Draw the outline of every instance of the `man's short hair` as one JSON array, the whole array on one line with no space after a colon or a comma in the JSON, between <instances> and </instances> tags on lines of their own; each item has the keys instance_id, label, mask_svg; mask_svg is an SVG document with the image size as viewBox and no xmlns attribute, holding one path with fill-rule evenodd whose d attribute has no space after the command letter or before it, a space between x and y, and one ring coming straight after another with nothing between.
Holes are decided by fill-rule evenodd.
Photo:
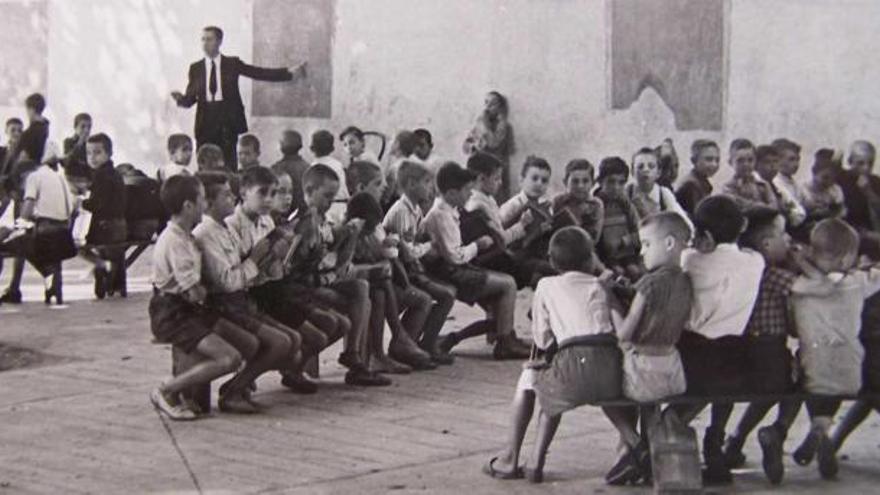
<instances>
[{"instance_id":1,"label":"man's short hair","mask_svg":"<svg viewBox=\"0 0 880 495\"><path fill-rule=\"evenodd\" d=\"M594 250L594 242L586 231L580 227L574 226L567 226L557 231L551 238L549 245L550 258L556 268L561 271L577 271L586 269L591 266L590 260L592 259Z\"/></svg>"},{"instance_id":2,"label":"man's short hair","mask_svg":"<svg viewBox=\"0 0 880 495\"><path fill-rule=\"evenodd\" d=\"M198 178L192 176L182 175L175 175L164 181L160 193L160 199L166 211L171 215L176 215L181 213L185 202L189 201L194 203L198 200L201 184Z\"/></svg>"},{"instance_id":3,"label":"man's short hair","mask_svg":"<svg viewBox=\"0 0 880 495\"><path fill-rule=\"evenodd\" d=\"M601 182L608 177L616 175L623 175L625 182L629 177L629 167L625 161L621 158L616 156L608 157L602 159L599 166L599 172L597 181Z\"/></svg>"},{"instance_id":4,"label":"man's short hair","mask_svg":"<svg viewBox=\"0 0 880 495\"><path fill-rule=\"evenodd\" d=\"M477 151L470 156L467 161L467 170L474 174L476 176L489 176L503 167L502 163L496 158L488 153Z\"/></svg>"},{"instance_id":5,"label":"man's short hair","mask_svg":"<svg viewBox=\"0 0 880 495\"><path fill-rule=\"evenodd\" d=\"M176 133L170 135L167 139L167 149L170 155L174 153L181 148L187 145L192 146L192 139L186 134L180 133Z\"/></svg>"},{"instance_id":6,"label":"man's short hair","mask_svg":"<svg viewBox=\"0 0 880 495\"><path fill-rule=\"evenodd\" d=\"M326 183L330 181L340 182L340 179L335 171L328 166L321 164L316 164L309 167L303 175L303 185L305 190L314 190L321 187Z\"/></svg>"},{"instance_id":7,"label":"man's short hair","mask_svg":"<svg viewBox=\"0 0 880 495\"><path fill-rule=\"evenodd\" d=\"M442 194L448 191L462 188L475 180L474 175L468 170L462 167L458 163L451 161L447 161L438 169L436 181L438 190Z\"/></svg>"},{"instance_id":8,"label":"man's short hair","mask_svg":"<svg viewBox=\"0 0 880 495\"><path fill-rule=\"evenodd\" d=\"M229 176L227 173L218 171L204 171L196 173L196 177L201 181L205 189L205 196L207 201L214 201L223 185L230 184Z\"/></svg>"},{"instance_id":9,"label":"man's short hair","mask_svg":"<svg viewBox=\"0 0 880 495\"><path fill-rule=\"evenodd\" d=\"M779 138L774 140L771 144L777 151L780 154L786 151L790 151L800 155L801 151L801 146L798 144L786 138Z\"/></svg>"},{"instance_id":10,"label":"man's short hair","mask_svg":"<svg viewBox=\"0 0 880 495\"><path fill-rule=\"evenodd\" d=\"M735 152L741 150L746 150L748 149L755 150L755 146L749 139L743 138L738 138L731 141L729 149L729 152L731 155Z\"/></svg>"},{"instance_id":11,"label":"man's short hair","mask_svg":"<svg viewBox=\"0 0 880 495\"><path fill-rule=\"evenodd\" d=\"M210 25L203 28L203 31L213 32L218 39L218 41L222 41L224 37L224 33L222 29L218 27L213 25Z\"/></svg>"},{"instance_id":12,"label":"man's short hair","mask_svg":"<svg viewBox=\"0 0 880 495\"><path fill-rule=\"evenodd\" d=\"M564 183L567 183L572 173L580 170L588 172L591 181L595 181L595 169L591 162L586 159L579 158L570 160L566 165L564 172Z\"/></svg>"},{"instance_id":13,"label":"man's short hair","mask_svg":"<svg viewBox=\"0 0 880 495\"><path fill-rule=\"evenodd\" d=\"M34 93L25 98L25 107L34 110L37 114L41 114L45 109L46 105L46 101L43 95L39 93Z\"/></svg>"},{"instance_id":14,"label":"man's short hair","mask_svg":"<svg viewBox=\"0 0 880 495\"><path fill-rule=\"evenodd\" d=\"M253 134L248 133L241 136L239 140L238 147L249 147L253 149L258 153L260 153L260 142L257 136Z\"/></svg>"},{"instance_id":15,"label":"man's short hair","mask_svg":"<svg viewBox=\"0 0 880 495\"><path fill-rule=\"evenodd\" d=\"M23 122L20 118L14 117L10 117L12 118L7 119L5 123L5 127L9 127L11 125L17 125L23 127Z\"/></svg>"},{"instance_id":16,"label":"man's short hair","mask_svg":"<svg viewBox=\"0 0 880 495\"><path fill-rule=\"evenodd\" d=\"M107 134L103 133L100 133L89 136L86 142L89 143L96 143L101 144L108 156L112 156L113 152L113 146L111 138Z\"/></svg>"},{"instance_id":17,"label":"man's short hair","mask_svg":"<svg viewBox=\"0 0 880 495\"><path fill-rule=\"evenodd\" d=\"M397 179L400 186L405 187L414 182L419 181L426 177L432 175L429 169L421 164L410 160L405 160L400 163L397 172Z\"/></svg>"},{"instance_id":18,"label":"man's short hair","mask_svg":"<svg viewBox=\"0 0 880 495\"><path fill-rule=\"evenodd\" d=\"M696 162L704 149L710 148L714 148L720 151L718 144L714 140L704 139L697 139L692 142L691 147L691 157L692 161Z\"/></svg>"},{"instance_id":19,"label":"man's short hair","mask_svg":"<svg viewBox=\"0 0 880 495\"><path fill-rule=\"evenodd\" d=\"M260 166L246 169L241 175L241 187L242 191L255 187L268 187L277 184L277 179L274 173L268 168Z\"/></svg>"},{"instance_id":20,"label":"man's short hair","mask_svg":"<svg viewBox=\"0 0 880 495\"><path fill-rule=\"evenodd\" d=\"M648 216L642 219L639 224L640 228L654 227L660 231L663 236L671 236L684 245L687 245L692 236L691 228L679 213L671 211L663 211Z\"/></svg>"},{"instance_id":21,"label":"man's short hair","mask_svg":"<svg viewBox=\"0 0 880 495\"><path fill-rule=\"evenodd\" d=\"M74 127L77 127L81 122L85 121L92 122L92 118L90 114L86 113L79 113L75 115L74 120Z\"/></svg>"},{"instance_id":22,"label":"man's short hair","mask_svg":"<svg viewBox=\"0 0 880 495\"><path fill-rule=\"evenodd\" d=\"M771 145L761 145L756 148L756 161L761 162L771 158L777 158L779 155L777 148Z\"/></svg>"},{"instance_id":23,"label":"man's short hair","mask_svg":"<svg viewBox=\"0 0 880 495\"><path fill-rule=\"evenodd\" d=\"M348 126L340 133L339 138L340 140L344 140L346 136L350 134L355 136L359 141L364 141L364 135L363 131L359 128L355 126Z\"/></svg>"},{"instance_id":24,"label":"man's short hair","mask_svg":"<svg viewBox=\"0 0 880 495\"><path fill-rule=\"evenodd\" d=\"M716 243L735 243L740 235L746 220L743 213L734 199L726 195L715 195L703 199L697 206L694 216L694 224L698 235L709 233Z\"/></svg>"},{"instance_id":25,"label":"man's short hair","mask_svg":"<svg viewBox=\"0 0 880 495\"><path fill-rule=\"evenodd\" d=\"M423 128L419 128L412 131L416 138L423 140L433 147L433 140L432 135L429 130Z\"/></svg>"},{"instance_id":26,"label":"man's short hair","mask_svg":"<svg viewBox=\"0 0 880 495\"><path fill-rule=\"evenodd\" d=\"M217 145L210 143L206 143L199 147L196 158L198 167L201 170L205 170L216 169L219 161L224 160L223 150Z\"/></svg>"},{"instance_id":27,"label":"man's short hair","mask_svg":"<svg viewBox=\"0 0 880 495\"><path fill-rule=\"evenodd\" d=\"M311 137L310 149L315 155L322 156L328 155L334 151L334 136L330 131L322 129L313 133Z\"/></svg>"},{"instance_id":28,"label":"man's short hair","mask_svg":"<svg viewBox=\"0 0 880 495\"><path fill-rule=\"evenodd\" d=\"M358 160L351 163L346 172L346 185L351 192L356 192L359 186L365 186L370 182L377 178L382 176L382 169L376 164L368 161Z\"/></svg>"},{"instance_id":29,"label":"man's short hair","mask_svg":"<svg viewBox=\"0 0 880 495\"><path fill-rule=\"evenodd\" d=\"M748 225L746 229L739 238L739 245L759 251L761 243L769 236L777 217L782 215L777 209L765 206L755 206L747 211L745 215L748 221Z\"/></svg>"},{"instance_id":30,"label":"man's short hair","mask_svg":"<svg viewBox=\"0 0 880 495\"><path fill-rule=\"evenodd\" d=\"M301 134L297 131L288 129L288 130L283 131L280 146L282 154L286 155L290 155L299 153L303 145Z\"/></svg>"},{"instance_id":31,"label":"man's short hair","mask_svg":"<svg viewBox=\"0 0 880 495\"><path fill-rule=\"evenodd\" d=\"M526 156L526 158L521 169L521 177L525 177L525 176L530 168L534 168L545 171L552 174L552 169L548 161L544 158L533 155Z\"/></svg>"}]
</instances>

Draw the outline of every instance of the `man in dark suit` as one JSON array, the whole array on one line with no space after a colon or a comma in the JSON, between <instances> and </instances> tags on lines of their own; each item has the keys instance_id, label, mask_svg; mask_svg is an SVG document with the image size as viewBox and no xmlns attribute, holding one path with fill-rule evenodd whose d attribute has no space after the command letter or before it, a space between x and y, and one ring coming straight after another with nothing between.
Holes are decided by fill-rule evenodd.
<instances>
[{"instance_id":1,"label":"man in dark suit","mask_svg":"<svg viewBox=\"0 0 880 495\"><path fill-rule=\"evenodd\" d=\"M270 69L257 67L246 64L237 57L228 57L219 53L223 38L223 31L214 25L203 29L202 42L205 58L195 62L189 68L187 88L185 94L175 90L171 95L179 107L188 108L197 103L194 131L197 146L207 143L215 144L223 148L226 166L233 170L237 169L237 153L236 148L239 135L248 131L247 123L238 83L239 75L262 81L288 81L306 76L306 62L291 68Z\"/></svg>"}]
</instances>

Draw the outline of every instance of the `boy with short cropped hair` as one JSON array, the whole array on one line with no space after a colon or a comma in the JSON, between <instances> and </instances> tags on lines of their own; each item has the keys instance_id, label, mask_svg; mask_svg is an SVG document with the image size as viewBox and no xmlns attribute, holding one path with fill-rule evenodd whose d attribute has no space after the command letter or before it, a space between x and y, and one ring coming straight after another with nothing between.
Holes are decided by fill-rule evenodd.
<instances>
[{"instance_id":1,"label":"boy with short cropped hair","mask_svg":"<svg viewBox=\"0 0 880 495\"><path fill-rule=\"evenodd\" d=\"M417 144L414 153L415 157L419 159L423 164L428 165L434 147L432 135L429 130L422 128L418 128L413 131L413 133L416 138Z\"/></svg>"},{"instance_id":2,"label":"boy with short cropped hair","mask_svg":"<svg viewBox=\"0 0 880 495\"><path fill-rule=\"evenodd\" d=\"M785 190L794 200L803 205L804 197L802 187L798 182L795 176L800 166L801 146L798 144L786 138L780 138L773 141L771 145L777 152L779 159L779 172L773 180L773 184L780 190Z\"/></svg>"},{"instance_id":3,"label":"boy with short cropped hair","mask_svg":"<svg viewBox=\"0 0 880 495\"><path fill-rule=\"evenodd\" d=\"M261 151L260 141L256 135L248 133L243 135L239 138L237 155L241 172L242 171L255 167L259 167L260 163L259 159Z\"/></svg>"},{"instance_id":4,"label":"boy with short cropped hair","mask_svg":"<svg viewBox=\"0 0 880 495\"><path fill-rule=\"evenodd\" d=\"M710 179L718 172L720 161L720 149L716 142L706 139L696 139L691 146L691 160L693 167L676 191L676 197L679 203L692 219L700 201L712 194L713 188Z\"/></svg>"},{"instance_id":5,"label":"boy with short cropped hair","mask_svg":"<svg viewBox=\"0 0 880 495\"><path fill-rule=\"evenodd\" d=\"M20 118L13 117L6 120L4 126L4 130L6 138L5 146L0 146L0 176L7 177L11 175L14 162L12 161L13 155L18 144L23 131L23 123Z\"/></svg>"},{"instance_id":6,"label":"boy with short cropped hair","mask_svg":"<svg viewBox=\"0 0 880 495\"><path fill-rule=\"evenodd\" d=\"M15 151L11 159L13 163L17 162L22 159L26 159L38 163L42 163L49 133L49 122L43 115L46 105L46 100L42 94L35 93L28 96L25 100L25 108L28 120L28 126L22 133Z\"/></svg>"},{"instance_id":7,"label":"boy with short cropped hair","mask_svg":"<svg viewBox=\"0 0 880 495\"><path fill-rule=\"evenodd\" d=\"M337 175L339 183L337 194L330 209L327 213L326 218L331 224L342 225L345 215L345 205L350 197L350 193L346 184L346 167L338 160L331 155L335 149L333 134L326 130L319 130L313 133L311 140L310 148L315 157L315 161L312 162L312 167L319 163L328 167Z\"/></svg>"},{"instance_id":8,"label":"boy with short cropped hair","mask_svg":"<svg viewBox=\"0 0 880 495\"><path fill-rule=\"evenodd\" d=\"M280 142L280 150L283 158L271 166L272 170L277 174L282 172L289 176L292 182L292 210L298 210L304 207L303 188L303 176L309 165L307 161L300 156L300 152L303 146L302 137L299 132L287 129L282 134L282 138Z\"/></svg>"},{"instance_id":9,"label":"boy with short cropped hair","mask_svg":"<svg viewBox=\"0 0 880 495\"><path fill-rule=\"evenodd\" d=\"M431 243L420 237L420 231L424 216L419 204L427 199L432 193L434 186L433 177L429 170L422 165L412 161L403 161L398 170L398 182L402 195L390 208L384 218L383 225L387 233L399 235L400 241L400 257L411 283L431 296L434 300L420 336L415 336L419 341L420 347L431 355L431 359L439 364L452 364L453 357L439 348L437 338L456 300L456 288L427 274L421 261L431 249Z\"/></svg>"},{"instance_id":10,"label":"boy with short cropped hair","mask_svg":"<svg viewBox=\"0 0 880 495\"><path fill-rule=\"evenodd\" d=\"M604 216L604 206L601 199L594 197L592 190L595 184L595 171L593 166L587 159L573 159L565 166L564 182L567 191L554 197L550 208L554 216L566 210L575 220L576 224L585 230L596 243L599 239L603 228Z\"/></svg>"},{"instance_id":11,"label":"boy with short cropped hair","mask_svg":"<svg viewBox=\"0 0 880 495\"><path fill-rule=\"evenodd\" d=\"M237 371L242 361L241 354L214 330L222 326L226 331L240 333L244 332L205 307L207 292L201 282L201 270L202 258L191 232L200 221L205 207L205 192L197 178L188 176L173 176L164 183L161 192L162 202L172 218L157 240L153 253L152 278L154 293L149 305L149 313L152 332L157 341L172 344L191 354L196 352L203 360L188 370L169 379L151 392L150 400L158 410L175 420L191 420L197 416L181 399L180 393L188 388L208 383L219 377ZM239 405L244 402L239 392L220 399L227 405Z\"/></svg>"},{"instance_id":12,"label":"boy with short cropped hair","mask_svg":"<svg viewBox=\"0 0 880 495\"><path fill-rule=\"evenodd\" d=\"M756 151L756 172L759 178L764 182L771 192L774 203L769 205L777 209L783 214L788 228L796 228L802 224L806 216L803 206L796 200L788 194L787 190L777 188L774 181L778 174L780 157L776 148L770 145L759 145Z\"/></svg>"},{"instance_id":13,"label":"boy with short cropped hair","mask_svg":"<svg viewBox=\"0 0 880 495\"><path fill-rule=\"evenodd\" d=\"M755 167L757 157L756 148L752 142L743 138L733 139L730 145L729 162L734 171L734 176L723 186L723 192L736 200L742 210L757 206L768 206L778 208L776 199L767 183L756 178Z\"/></svg>"},{"instance_id":14,"label":"boy with short cropped hair","mask_svg":"<svg viewBox=\"0 0 880 495\"><path fill-rule=\"evenodd\" d=\"M623 159L618 157L607 157L600 162L598 181L601 187L596 193L597 198L602 201L604 214L601 231L598 238L598 249L599 257L607 267L619 275L634 281L641 276L642 270L640 266L638 228L639 216L634 204L626 197L625 186L629 177L629 167Z\"/></svg>"},{"instance_id":15,"label":"boy with short cropped hair","mask_svg":"<svg viewBox=\"0 0 880 495\"><path fill-rule=\"evenodd\" d=\"M208 143L200 146L197 152L197 160L198 171L202 172L211 171L226 171L226 166L223 151L220 147L214 144Z\"/></svg>"},{"instance_id":16,"label":"boy with short cropped hair","mask_svg":"<svg viewBox=\"0 0 880 495\"><path fill-rule=\"evenodd\" d=\"M63 140L63 150L65 166L69 165L72 161L81 164L87 164L86 153L86 142L91 133L92 123L92 117L87 113L79 113L74 118L74 135Z\"/></svg>"},{"instance_id":17,"label":"boy with short cropped hair","mask_svg":"<svg viewBox=\"0 0 880 495\"><path fill-rule=\"evenodd\" d=\"M348 157L348 162L352 163L356 161L362 161L379 164L378 157L372 152L366 148L365 137L362 130L355 126L349 126L340 133L339 139L343 144L344 149Z\"/></svg>"},{"instance_id":18,"label":"boy with short cropped hair","mask_svg":"<svg viewBox=\"0 0 880 495\"><path fill-rule=\"evenodd\" d=\"M658 182L660 175L660 160L658 151L645 147L638 150L632 158L632 172L636 182L627 185L627 195L635 207L640 218L644 218L659 212L670 211L680 214L687 224L691 223L687 213L681 207L672 191Z\"/></svg>"},{"instance_id":19,"label":"boy with short cropped hair","mask_svg":"<svg viewBox=\"0 0 880 495\"><path fill-rule=\"evenodd\" d=\"M158 178L161 183L174 175L183 174L194 175L200 168L199 164L192 165L193 144L192 140L188 135L181 133L170 134L167 140L167 148L171 163L161 167L158 172ZM202 149L206 149L203 145Z\"/></svg>"},{"instance_id":20,"label":"boy with short cropped hair","mask_svg":"<svg viewBox=\"0 0 880 495\"><path fill-rule=\"evenodd\" d=\"M838 159L836 159L834 151L826 148L818 150L815 155L815 160L812 169L812 179L802 184L802 201L807 213L808 224L812 225L824 219L844 216L846 212L844 194L842 188L837 183L841 171L841 167Z\"/></svg>"},{"instance_id":21,"label":"boy with short cropped hair","mask_svg":"<svg viewBox=\"0 0 880 495\"><path fill-rule=\"evenodd\" d=\"M455 162L448 162L439 169L437 176L437 186L440 194L422 223L422 228L431 239L432 247L426 266L430 274L456 287L458 300L470 304L477 303L486 310L487 318L460 331L447 334L439 345L444 352L448 352L463 339L494 331L497 338L493 352L495 359L523 359L529 356L529 348L515 336L513 319L516 299L516 281L509 275L479 268L470 263L477 255L480 250L490 247L493 241L489 236L484 236L467 245L462 244L458 209L463 208L469 199L474 182L474 176Z\"/></svg>"}]
</instances>

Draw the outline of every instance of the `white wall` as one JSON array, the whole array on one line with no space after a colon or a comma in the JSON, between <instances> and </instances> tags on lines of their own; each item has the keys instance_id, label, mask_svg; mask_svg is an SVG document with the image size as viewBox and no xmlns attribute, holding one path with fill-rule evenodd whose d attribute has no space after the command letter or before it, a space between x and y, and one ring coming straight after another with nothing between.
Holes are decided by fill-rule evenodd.
<instances>
[{"instance_id":1,"label":"white wall","mask_svg":"<svg viewBox=\"0 0 880 495\"><path fill-rule=\"evenodd\" d=\"M607 71L606 0L337 0L333 63L333 119L250 118L251 127L264 142L264 162L278 158L277 139L289 125L306 135L321 126L337 132L350 123L392 134L398 129L425 126L433 130L439 155L460 159L459 147L488 89L498 89L509 96L519 152L513 161L517 166L526 154L545 155L559 170L569 158L583 156L595 162L610 153L628 157L635 148L673 136L683 157L692 139L707 136L725 143L741 135L762 143L784 135L806 145L803 169L808 168L809 155L819 146L844 146L855 138L876 138L880 132L880 101L874 95L880 72L880 40L876 35L880 3L869 0L730 0L728 79L724 128L719 132L677 132L669 108L650 90L628 110L610 110ZM96 120L96 129L108 132L117 144L117 162L130 161L146 169L165 161L164 140L169 132L191 131L194 110L177 109L167 93L185 86L188 63L200 57L199 31L205 24L219 24L226 32L224 52L251 59L251 0L49 0L49 102L55 140L69 133L74 113L88 110ZM19 109L0 108L0 117L21 113ZM245 104L250 104L250 84L243 81Z\"/></svg>"}]
</instances>

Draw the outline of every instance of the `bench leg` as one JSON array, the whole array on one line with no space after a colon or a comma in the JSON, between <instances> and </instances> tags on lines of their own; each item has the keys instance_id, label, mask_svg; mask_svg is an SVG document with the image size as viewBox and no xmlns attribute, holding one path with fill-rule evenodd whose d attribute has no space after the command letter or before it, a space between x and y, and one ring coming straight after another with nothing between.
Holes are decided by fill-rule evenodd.
<instances>
[{"instance_id":1,"label":"bench leg","mask_svg":"<svg viewBox=\"0 0 880 495\"><path fill-rule=\"evenodd\" d=\"M189 399L199 406L203 413L210 413L211 409L211 389L210 382L202 385L189 388L182 393L184 397ZM176 346L172 346L172 374L175 376L189 369L193 366L198 363L198 359L194 356L185 352Z\"/></svg>"}]
</instances>

